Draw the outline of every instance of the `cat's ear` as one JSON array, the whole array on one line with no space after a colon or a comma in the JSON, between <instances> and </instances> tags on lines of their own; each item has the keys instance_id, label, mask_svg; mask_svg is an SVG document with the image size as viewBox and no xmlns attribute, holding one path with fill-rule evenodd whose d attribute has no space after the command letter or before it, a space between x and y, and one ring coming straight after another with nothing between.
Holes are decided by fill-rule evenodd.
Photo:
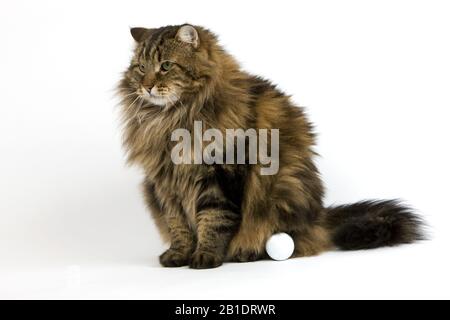
<instances>
[{"instance_id":1,"label":"cat's ear","mask_svg":"<svg viewBox=\"0 0 450 320\"><path fill-rule=\"evenodd\" d=\"M151 33L153 29L149 29L145 28L136 27L134 28L130 28L130 32L135 41L140 42L141 42L150 36Z\"/></svg>"},{"instance_id":2,"label":"cat's ear","mask_svg":"<svg viewBox=\"0 0 450 320\"><path fill-rule=\"evenodd\" d=\"M180 41L191 44L194 48L197 48L199 44L199 38L197 30L192 26L190 25L185 25L181 27L180 28L177 33L176 38Z\"/></svg>"}]
</instances>

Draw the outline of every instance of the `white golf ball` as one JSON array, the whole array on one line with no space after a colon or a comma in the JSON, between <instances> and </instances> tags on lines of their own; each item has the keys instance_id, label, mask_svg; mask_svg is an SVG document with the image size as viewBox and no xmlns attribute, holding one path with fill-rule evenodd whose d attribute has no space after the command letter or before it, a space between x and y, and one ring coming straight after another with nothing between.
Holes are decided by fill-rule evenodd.
<instances>
[{"instance_id":1,"label":"white golf ball","mask_svg":"<svg viewBox=\"0 0 450 320\"><path fill-rule=\"evenodd\" d=\"M269 256L274 260L279 260L277 261L285 260L291 257L294 251L294 246L295 248L294 242L290 235L286 233L279 233L271 236L266 243L266 251Z\"/></svg>"}]
</instances>

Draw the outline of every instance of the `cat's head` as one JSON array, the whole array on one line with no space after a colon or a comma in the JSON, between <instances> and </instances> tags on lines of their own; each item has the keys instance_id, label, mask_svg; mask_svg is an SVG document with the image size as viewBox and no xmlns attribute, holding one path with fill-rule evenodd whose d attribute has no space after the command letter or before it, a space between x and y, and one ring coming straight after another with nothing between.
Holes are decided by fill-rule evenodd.
<instances>
[{"instance_id":1,"label":"cat's head","mask_svg":"<svg viewBox=\"0 0 450 320\"><path fill-rule=\"evenodd\" d=\"M126 93L135 94L151 105L162 106L171 106L180 100L195 96L211 84L217 72L216 64L212 55L213 48L216 44L216 39L211 33L204 29L187 24L180 26L169 26L156 29L136 28L131 28L131 34L136 43L134 55L122 81L121 89L126 89Z\"/></svg>"}]
</instances>

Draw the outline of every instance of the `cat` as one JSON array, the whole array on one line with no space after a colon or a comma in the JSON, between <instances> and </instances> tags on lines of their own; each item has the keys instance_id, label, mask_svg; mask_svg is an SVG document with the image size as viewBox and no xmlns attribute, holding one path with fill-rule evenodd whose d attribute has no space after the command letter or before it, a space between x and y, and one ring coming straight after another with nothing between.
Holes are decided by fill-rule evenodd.
<instances>
[{"instance_id":1,"label":"cat","mask_svg":"<svg viewBox=\"0 0 450 320\"><path fill-rule=\"evenodd\" d=\"M136 42L133 57L117 88L121 98L124 133L123 140L129 163L140 166L144 172L143 191L145 200L162 237L171 246L158 259L165 268L187 266L198 269L218 267L225 262L248 262L267 258L265 243L275 233L284 232L289 234L295 242L295 250L292 257L304 257L335 249L354 250L397 245L423 239L422 220L414 211L396 200L374 200L326 208L323 203L324 189L314 158L315 133L303 109L293 104L290 98L265 79L251 75L242 70L236 60L219 45L217 38L211 31L199 26L186 24L152 29L131 27L131 35ZM261 175L261 163L221 164L175 164L171 159L171 151L176 143L170 138L174 130L182 128L192 132L195 121L201 121L204 129L214 128L223 132L231 128L279 129L279 170L274 175Z\"/></svg>"}]
</instances>

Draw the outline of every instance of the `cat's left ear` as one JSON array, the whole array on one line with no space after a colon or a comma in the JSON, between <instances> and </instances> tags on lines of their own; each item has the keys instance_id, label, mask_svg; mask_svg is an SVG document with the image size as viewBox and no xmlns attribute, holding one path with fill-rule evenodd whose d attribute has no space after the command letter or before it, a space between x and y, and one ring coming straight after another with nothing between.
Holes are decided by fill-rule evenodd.
<instances>
[{"instance_id":1,"label":"cat's left ear","mask_svg":"<svg viewBox=\"0 0 450 320\"><path fill-rule=\"evenodd\" d=\"M180 41L191 44L194 48L197 48L199 44L199 38L197 30L192 26L190 25L185 25L181 27L180 27L177 33L176 38Z\"/></svg>"},{"instance_id":2,"label":"cat's left ear","mask_svg":"<svg viewBox=\"0 0 450 320\"><path fill-rule=\"evenodd\" d=\"M152 32L154 30L145 28L136 27L134 28L130 28L130 32L132 36L136 42L141 42L148 38Z\"/></svg>"}]
</instances>

